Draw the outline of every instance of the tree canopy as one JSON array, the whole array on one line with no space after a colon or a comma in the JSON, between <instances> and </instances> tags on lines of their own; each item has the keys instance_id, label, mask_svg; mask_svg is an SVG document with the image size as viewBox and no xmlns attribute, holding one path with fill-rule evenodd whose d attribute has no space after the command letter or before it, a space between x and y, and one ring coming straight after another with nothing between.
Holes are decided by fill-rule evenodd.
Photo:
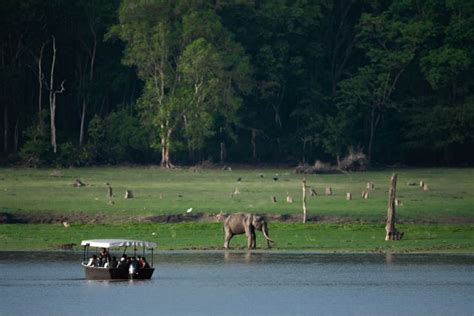
<instances>
[{"instance_id":1,"label":"tree canopy","mask_svg":"<svg viewBox=\"0 0 474 316\"><path fill-rule=\"evenodd\" d=\"M83 165L113 163L160 163L165 167L202 161L227 162L311 163L317 160L339 163L342 157L355 149L364 152L372 164L471 164L474 160L474 62L474 3L460 0L392 1L339 0L321 1L192 0L150 0L76 1L4 0L0 5L0 45L1 162L34 165Z\"/></svg>"}]
</instances>

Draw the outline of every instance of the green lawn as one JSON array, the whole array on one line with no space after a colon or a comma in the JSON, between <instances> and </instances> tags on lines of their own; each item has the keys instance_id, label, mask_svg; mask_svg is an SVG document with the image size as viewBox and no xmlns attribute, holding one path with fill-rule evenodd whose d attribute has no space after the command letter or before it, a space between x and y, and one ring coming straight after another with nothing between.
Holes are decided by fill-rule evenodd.
<instances>
[{"instance_id":1,"label":"green lawn","mask_svg":"<svg viewBox=\"0 0 474 316\"><path fill-rule=\"evenodd\" d=\"M325 252L448 252L472 253L474 249L474 225L421 225L411 224L399 225L399 229L405 232L405 238L400 241L384 241L385 234L384 225L368 224L348 224L340 225L330 224L272 223L270 227L270 236L276 241L275 250L309 250ZM160 249L222 249L223 245L222 223L188 223L166 224L142 223L144 224L96 225L76 225L66 228L59 224L8 224L0 225L0 250L50 250L61 249L66 245L74 244L74 249L79 249L81 240L96 238L119 238L142 239L158 243ZM235 249L243 249L246 245L245 235L234 236L231 242L231 247ZM257 231L257 249L263 249L267 248L261 233Z\"/></svg>"},{"instance_id":2,"label":"green lawn","mask_svg":"<svg viewBox=\"0 0 474 316\"><path fill-rule=\"evenodd\" d=\"M192 171L188 169L172 170L142 167L100 167L96 168L65 169L55 172L51 169L24 169L0 168L0 212L58 212L62 214L82 212L91 214L114 215L138 215L183 214L191 206L194 213L213 213L250 212L274 214L298 214L302 213L301 200L301 175L295 174L292 169L246 169L229 171L211 170ZM402 200L403 206L397 209L398 217L401 221L436 222L458 218L472 222L474 218L474 169L395 169L391 170L325 175L307 175L308 185L316 189L318 196L308 198L309 215L349 216L355 221L381 222L386 215L388 186L390 175L395 171L399 175L397 196ZM374 182L377 190L370 192L369 200L363 200L360 196L368 181ZM113 205L108 205L106 181L112 185L115 196ZM431 190L424 192L418 186L408 186L407 182L418 182L424 180ZM123 198L126 189L134 190L136 198L128 200ZM72 182L78 177L88 186L80 188L73 187ZM335 195L328 197L323 195L326 186L332 186ZM353 192L353 201L345 201L345 192ZM289 204L285 202L286 195L291 195L295 203ZM239 195L230 196L237 187L241 191ZM272 203L271 196L276 196L278 203ZM278 182L271 179L278 174Z\"/></svg>"},{"instance_id":3,"label":"green lawn","mask_svg":"<svg viewBox=\"0 0 474 316\"><path fill-rule=\"evenodd\" d=\"M83 224L73 221L71 227L66 228L59 224L0 224L0 250L59 249L65 245L78 245L82 239L101 238L134 238L156 241L162 249L222 249L223 237L222 223L199 223L157 224L139 221L148 215L185 214L187 209L193 208L192 213L247 212L274 214L302 214L302 176L294 173L292 169L235 169L231 171L213 170L202 170L195 172L189 169L168 170L152 167L98 167L60 170L0 168L0 213L20 214L51 213L58 215L86 214L92 217L100 216L103 224ZM325 175L306 175L308 185L316 189L318 196L308 198L309 215L344 217L347 224L336 224L313 222L306 224L270 221L270 234L277 242L276 249L350 252L381 251L414 252L420 251L441 252L474 252L474 169L391 169L391 170ZM398 228L406 233L401 242L386 242L384 227L387 205L387 190L392 172L399 173L397 195L404 205L397 208ZM368 200L363 200L360 195L369 180L375 183L376 190L371 192ZM237 248L243 248L246 243L244 236L238 236L231 243ZM113 204L108 203L106 181L114 188ZM408 182L419 183L420 179L429 185L430 190L424 193L418 185L410 186ZM88 185L77 189L71 185L77 177ZM125 189L133 190L136 198L128 200L124 199ZM324 189L332 186L335 196L324 196ZM259 234L257 248L264 248L263 239ZM286 195L292 195L294 203L285 203ZM346 192L352 192L353 200L345 201ZM241 192L237 195L230 195L236 188ZM276 195L277 203L270 201Z\"/></svg>"}]
</instances>

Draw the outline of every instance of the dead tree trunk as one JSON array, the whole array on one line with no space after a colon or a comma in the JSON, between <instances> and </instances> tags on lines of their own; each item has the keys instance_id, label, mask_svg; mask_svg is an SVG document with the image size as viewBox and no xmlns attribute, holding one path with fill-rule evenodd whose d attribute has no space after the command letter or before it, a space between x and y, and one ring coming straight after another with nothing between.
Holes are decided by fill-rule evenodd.
<instances>
[{"instance_id":1,"label":"dead tree trunk","mask_svg":"<svg viewBox=\"0 0 474 316\"><path fill-rule=\"evenodd\" d=\"M87 104L85 99L83 99L82 109L80 125L79 145L81 147L82 147L84 131L84 127L86 111Z\"/></svg>"},{"instance_id":2,"label":"dead tree trunk","mask_svg":"<svg viewBox=\"0 0 474 316\"><path fill-rule=\"evenodd\" d=\"M53 148L53 152L55 153L57 152L56 133L55 119L56 109L56 94L65 92L64 85L65 80L62 81L60 88L56 90L54 87L54 71L56 60L56 49L55 38L56 37L52 36L53 50L53 57L51 67L50 79L49 92L50 114L51 136L51 144Z\"/></svg>"},{"instance_id":3,"label":"dead tree trunk","mask_svg":"<svg viewBox=\"0 0 474 316\"><path fill-rule=\"evenodd\" d=\"M387 221L385 229L386 229L386 235L385 240L400 240L403 236L403 232L399 232L395 227L396 216L395 215L396 208L395 204L396 196L396 191L397 175L393 174L391 178L390 187L388 193L388 202Z\"/></svg>"},{"instance_id":4,"label":"dead tree trunk","mask_svg":"<svg viewBox=\"0 0 474 316\"><path fill-rule=\"evenodd\" d=\"M307 179L303 178L302 185L303 195L302 199L303 207L303 223L305 224L307 220L307 212L306 195L307 188L306 185L306 180Z\"/></svg>"},{"instance_id":5,"label":"dead tree trunk","mask_svg":"<svg viewBox=\"0 0 474 316\"><path fill-rule=\"evenodd\" d=\"M257 160L257 145L256 143L257 131L256 129L252 129L252 136L251 140L252 148L252 158L253 162L256 162Z\"/></svg>"},{"instance_id":6,"label":"dead tree trunk","mask_svg":"<svg viewBox=\"0 0 474 316\"><path fill-rule=\"evenodd\" d=\"M224 164L224 163L226 159L226 149L225 144L222 140L220 143L220 164Z\"/></svg>"},{"instance_id":7,"label":"dead tree trunk","mask_svg":"<svg viewBox=\"0 0 474 316\"><path fill-rule=\"evenodd\" d=\"M94 75L94 70L95 62L97 47L97 36L92 24L90 22L89 26L93 39L93 43L92 48L90 52L90 68L89 79L88 90L85 94L83 98L81 116L80 128L79 143L80 148L83 144L84 136L84 130L86 111L89 100L90 92L91 87Z\"/></svg>"},{"instance_id":8,"label":"dead tree trunk","mask_svg":"<svg viewBox=\"0 0 474 316\"><path fill-rule=\"evenodd\" d=\"M37 60L38 64L38 85L39 83L38 90L38 128L41 135L43 135L44 129L44 124L42 114L42 96L43 86L44 74L42 68L42 61L43 57L44 49L47 43L48 42L46 42L42 44L39 55Z\"/></svg>"},{"instance_id":9,"label":"dead tree trunk","mask_svg":"<svg viewBox=\"0 0 474 316\"><path fill-rule=\"evenodd\" d=\"M5 103L4 110L4 143L3 152L6 154L8 150L8 108L6 104Z\"/></svg>"},{"instance_id":10,"label":"dead tree trunk","mask_svg":"<svg viewBox=\"0 0 474 316\"><path fill-rule=\"evenodd\" d=\"M162 154L161 167L166 168L172 168L175 166L171 163L170 154L170 143L172 130L168 127L168 124L162 124L161 127L162 125L163 134L161 140L161 146Z\"/></svg>"}]
</instances>

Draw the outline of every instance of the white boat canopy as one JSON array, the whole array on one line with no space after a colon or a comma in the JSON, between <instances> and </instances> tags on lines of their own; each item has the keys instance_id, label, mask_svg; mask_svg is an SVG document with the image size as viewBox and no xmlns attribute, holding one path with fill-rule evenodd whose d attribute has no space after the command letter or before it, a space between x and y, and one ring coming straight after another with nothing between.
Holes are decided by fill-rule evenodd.
<instances>
[{"instance_id":1,"label":"white boat canopy","mask_svg":"<svg viewBox=\"0 0 474 316\"><path fill-rule=\"evenodd\" d=\"M103 248L122 247L141 247L154 248L157 246L156 243L145 241L137 240L115 239L95 239L91 240L83 240L81 243L82 246L86 246Z\"/></svg>"}]
</instances>

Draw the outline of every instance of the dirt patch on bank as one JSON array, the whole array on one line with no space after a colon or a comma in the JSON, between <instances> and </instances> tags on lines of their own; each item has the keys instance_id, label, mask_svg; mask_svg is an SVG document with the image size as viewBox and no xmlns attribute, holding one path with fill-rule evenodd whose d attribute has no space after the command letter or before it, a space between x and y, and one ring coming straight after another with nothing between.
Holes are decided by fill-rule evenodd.
<instances>
[{"instance_id":1,"label":"dirt patch on bank","mask_svg":"<svg viewBox=\"0 0 474 316\"><path fill-rule=\"evenodd\" d=\"M203 213L191 214L157 215L150 216L138 215L106 215L102 213L92 214L80 212L76 213L61 214L53 212L44 212L26 213L16 212L12 213L8 212L0 212L0 224L68 224L72 223L81 224L110 224L133 223L169 223L192 222L223 222L229 214L207 214ZM307 217L307 222L337 224L361 223L382 224L386 223L384 219L376 222L345 216L316 215ZM474 218L453 217L447 218L440 218L427 221L398 221L399 224L409 223L424 224L474 224ZM260 214L265 216L269 222L282 222L293 223L302 222L302 215L277 214Z\"/></svg>"}]
</instances>

